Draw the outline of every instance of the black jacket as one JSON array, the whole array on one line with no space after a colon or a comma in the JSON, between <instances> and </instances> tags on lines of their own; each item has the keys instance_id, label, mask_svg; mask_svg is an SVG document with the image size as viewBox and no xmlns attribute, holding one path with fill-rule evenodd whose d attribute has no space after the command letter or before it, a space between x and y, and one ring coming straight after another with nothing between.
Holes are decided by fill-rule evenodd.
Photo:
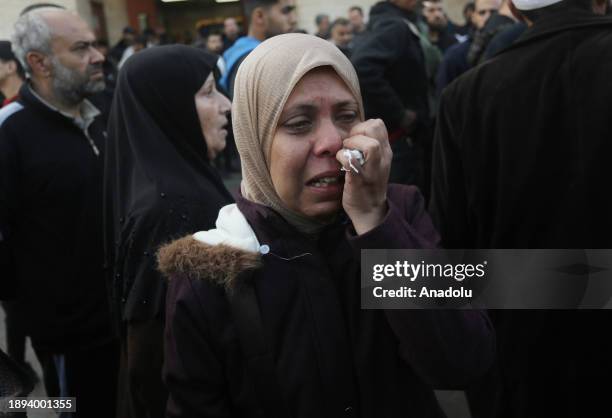
<instances>
[{"instance_id":1,"label":"black jacket","mask_svg":"<svg viewBox=\"0 0 612 418\"><path fill-rule=\"evenodd\" d=\"M484 54L484 59L486 60L491 58L514 43L523 33L527 29L527 25L521 22L517 22L505 28L494 36L488 44Z\"/></svg>"},{"instance_id":2,"label":"black jacket","mask_svg":"<svg viewBox=\"0 0 612 418\"><path fill-rule=\"evenodd\" d=\"M270 252L264 256L225 245L207 245L188 237L174 242L160 251L160 266L171 278L168 292L164 376L170 394L167 416L174 418L275 416L267 406L286 411L277 416L312 418L343 417L392 418L407 417L443 417L431 387L455 388L464 386L491 364L495 344L486 316L478 311L361 310L360 250L367 248L433 248L439 239L424 208L424 201L414 186L390 185L388 192L389 211L383 223L364 235L356 236L349 223L339 222L326 228L315 241L308 240L272 210L243 199L238 199L238 207L254 231L259 242L269 246ZM245 288L254 290L262 327L241 325L241 311L227 301L224 285L232 295L242 295ZM268 371L278 383L277 388L261 391L262 376Z\"/></svg>"},{"instance_id":3,"label":"black jacket","mask_svg":"<svg viewBox=\"0 0 612 418\"><path fill-rule=\"evenodd\" d=\"M475 66L484 61L486 49L491 41L495 36L516 23L512 18L496 13L490 17L482 30L475 32L468 54L467 59L468 62L471 67Z\"/></svg>"},{"instance_id":4,"label":"black jacket","mask_svg":"<svg viewBox=\"0 0 612 418\"><path fill-rule=\"evenodd\" d=\"M2 259L13 266L1 265L2 280L14 278L18 287L16 308L35 347L60 351L97 344L108 340L110 335L110 321L107 292L103 275L102 185L102 155L96 156L92 146L82 131L67 117L47 107L33 95L28 84L24 84L20 92L20 100L0 111L0 230L2 237ZM90 126L88 132L99 151L103 154L105 137L104 126L97 118Z\"/></svg>"},{"instance_id":5,"label":"black jacket","mask_svg":"<svg viewBox=\"0 0 612 418\"><path fill-rule=\"evenodd\" d=\"M409 20L415 18L411 14L404 11L390 2L382 1L373 6L370 12L369 29L355 46L351 58L359 78L367 118L381 118L389 130L393 131L399 128L405 109L416 111L419 123L427 124L429 119L428 90L428 80L423 53L420 45L418 28Z\"/></svg>"},{"instance_id":6,"label":"black jacket","mask_svg":"<svg viewBox=\"0 0 612 418\"><path fill-rule=\"evenodd\" d=\"M453 248L612 248L612 200L608 192L612 169L612 120L608 111L612 96L612 19L576 9L544 18L526 31L513 45L490 60L469 71L448 86L442 97L435 142L432 195L432 215L441 233L443 245ZM503 387L502 395L495 406L501 415L490 413L484 416L531 417L578 417L597 416L606 398L596 391L610 389L612 338L607 330L612 319L607 311L537 311L504 311L495 314Z\"/></svg>"}]
</instances>

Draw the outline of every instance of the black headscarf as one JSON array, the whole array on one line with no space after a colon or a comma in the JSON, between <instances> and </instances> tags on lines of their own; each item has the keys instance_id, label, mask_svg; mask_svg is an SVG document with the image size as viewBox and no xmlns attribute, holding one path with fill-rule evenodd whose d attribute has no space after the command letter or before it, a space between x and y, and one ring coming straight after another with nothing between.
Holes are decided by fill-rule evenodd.
<instances>
[{"instance_id":1,"label":"black headscarf","mask_svg":"<svg viewBox=\"0 0 612 418\"><path fill-rule=\"evenodd\" d=\"M208 77L216 68L216 57L193 47L174 45L150 48L136 54L127 61L121 70L109 121L107 150L105 164L105 211L106 257L115 307L124 320L140 320L151 319L163 313L165 284L155 265L155 253L160 245L187 234L212 228L220 208L234 201L215 169L209 164L206 145L196 110L194 98Z\"/></svg>"}]
</instances>

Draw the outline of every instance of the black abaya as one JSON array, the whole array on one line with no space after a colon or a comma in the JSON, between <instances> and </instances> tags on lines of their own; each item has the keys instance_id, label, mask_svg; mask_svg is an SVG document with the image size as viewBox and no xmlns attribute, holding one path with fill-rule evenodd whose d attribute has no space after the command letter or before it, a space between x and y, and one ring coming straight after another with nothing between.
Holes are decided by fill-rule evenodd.
<instances>
[{"instance_id":1,"label":"black abaya","mask_svg":"<svg viewBox=\"0 0 612 418\"><path fill-rule=\"evenodd\" d=\"M136 54L127 61L120 74L109 122L107 151L105 165L105 210L106 256L111 293L122 341L122 362L119 387L121 416L163 416L165 407L165 392L161 380L163 317L166 287L165 281L156 269L156 252L160 245L187 234L212 228L220 208L234 201L208 160L206 144L195 107L195 96L216 66L216 57L196 48L175 45L152 48Z\"/></svg>"}]
</instances>

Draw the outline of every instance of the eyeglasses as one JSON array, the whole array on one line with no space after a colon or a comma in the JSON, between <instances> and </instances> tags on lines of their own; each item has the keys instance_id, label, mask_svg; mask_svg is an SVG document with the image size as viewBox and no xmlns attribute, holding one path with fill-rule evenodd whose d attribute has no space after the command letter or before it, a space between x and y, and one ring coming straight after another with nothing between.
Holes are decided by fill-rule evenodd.
<instances>
[{"instance_id":1,"label":"eyeglasses","mask_svg":"<svg viewBox=\"0 0 612 418\"><path fill-rule=\"evenodd\" d=\"M497 12L497 9L482 9L484 10L479 10L475 12L480 16L483 16L490 13L491 14L493 14Z\"/></svg>"}]
</instances>

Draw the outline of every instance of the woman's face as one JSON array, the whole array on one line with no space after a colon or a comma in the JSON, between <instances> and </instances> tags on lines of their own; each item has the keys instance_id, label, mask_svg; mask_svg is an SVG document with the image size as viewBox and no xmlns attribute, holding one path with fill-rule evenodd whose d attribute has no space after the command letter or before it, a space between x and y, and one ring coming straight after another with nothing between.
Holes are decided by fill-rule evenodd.
<instances>
[{"instance_id":1,"label":"woman's face","mask_svg":"<svg viewBox=\"0 0 612 418\"><path fill-rule=\"evenodd\" d=\"M215 158L217 154L225 148L226 144L227 129L225 129L228 122L227 115L231 108L231 104L229 100L216 89L215 81L212 73L211 73L195 96L195 104L203 134L205 138L208 151L208 158L211 160Z\"/></svg>"},{"instance_id":2,"label":"woman's face","mask_svg":"<svg viewBox=\"0 0 612 418\"><path fill-rule=\"evenodd\" d=\"M352 127L360 122L358 103L346 85L333 69L324 67L307 73L298 83L287 100L278 122L271 149L270 162L271 178L276 191L286 207L305 216L322 220L328 219L340 210L344 183L344 178L340 163L336 160L335 155L342 147L343 140L347 138Z\"/></svg>"}]
</instances>

